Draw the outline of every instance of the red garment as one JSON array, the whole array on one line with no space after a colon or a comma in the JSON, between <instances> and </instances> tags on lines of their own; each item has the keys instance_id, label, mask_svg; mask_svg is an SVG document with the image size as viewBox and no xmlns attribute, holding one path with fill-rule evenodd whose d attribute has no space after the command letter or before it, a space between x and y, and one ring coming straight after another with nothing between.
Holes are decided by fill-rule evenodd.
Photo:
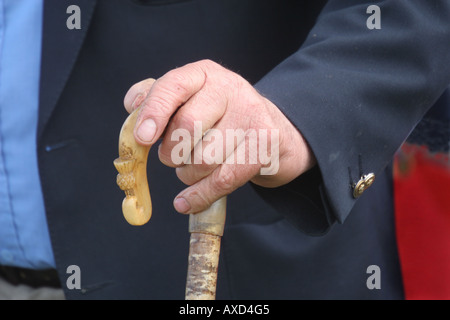
<instances>
[{"instance_id":1,"label":"red garment","mask_svg":"<svg viewBox=\"0 0 450 320\"><path fill-rule=\"evenodd\" d=\"M449 154L430 155L426 148L408 145L404 145L400 153L396 156L394 168L394 185L397 238L405 291L405 298L409 300L428 299L439 300L450 299L450 163Z\"/></svg>"}]
</instances>

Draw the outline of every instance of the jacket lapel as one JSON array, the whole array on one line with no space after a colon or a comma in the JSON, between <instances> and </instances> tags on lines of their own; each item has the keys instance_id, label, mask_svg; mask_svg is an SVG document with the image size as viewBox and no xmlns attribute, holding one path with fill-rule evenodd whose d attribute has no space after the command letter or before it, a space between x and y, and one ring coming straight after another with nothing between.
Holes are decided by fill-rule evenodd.
<instances>
[{"instance_id":1,"label":"jacket lapel","mask_svg":"<svg viewBox=\"0 0 450 320\"><path fill-rule=\"evenodd\" d=\"M40 138L68 79L81 47L89 26L91 18L95 8L96 0L44 0L44 7L41 68L38 131L38 139ZM67 20L72 14L66 12L68 7L74 4L80 7L81 16L81 29L69 29L66 24Z\"/></svg>"}]
</instances>

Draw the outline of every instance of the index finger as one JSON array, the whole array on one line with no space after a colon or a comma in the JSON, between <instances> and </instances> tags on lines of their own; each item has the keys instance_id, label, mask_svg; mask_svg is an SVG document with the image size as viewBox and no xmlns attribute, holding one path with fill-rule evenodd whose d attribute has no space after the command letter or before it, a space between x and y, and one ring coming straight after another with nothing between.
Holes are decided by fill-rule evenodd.
<instances>
[{"instance_id":1,"label":"index finger","mask_svg":"<svg viewBox=\"0 0 450 320\"><path fill-rule=\"evenodd\" d=\"M154 83L142 105L136 124L134 132L135 138L138 142L144 145L149 145L155 143L162 134L170 119L177 109L186 102L196 93L201 90L206 81L206 73L201 63L197 62L170 71L160 78Z\"/></svg>"}]
</instances>

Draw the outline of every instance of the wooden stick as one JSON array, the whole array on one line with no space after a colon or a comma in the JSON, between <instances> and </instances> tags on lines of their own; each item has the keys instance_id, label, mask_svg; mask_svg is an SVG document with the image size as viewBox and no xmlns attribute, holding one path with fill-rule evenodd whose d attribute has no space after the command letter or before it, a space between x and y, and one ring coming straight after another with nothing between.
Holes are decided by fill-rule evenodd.
<instances>
[{"instance_id":1,"label":"wooden stick","mask_svg":"<svg viewBox=\"0 0 450 320\"><path fill-rule=\"evenodd\" d=\"M213 203L211 207L204 211L199 213L190 215L189 226L189 232L191 233L189 254L188 261L188 271L186 285L185 300L214 300L216 294L217 278L221 240L223 234L226 215L226 196Z\"/></svg>"}]
</instances>

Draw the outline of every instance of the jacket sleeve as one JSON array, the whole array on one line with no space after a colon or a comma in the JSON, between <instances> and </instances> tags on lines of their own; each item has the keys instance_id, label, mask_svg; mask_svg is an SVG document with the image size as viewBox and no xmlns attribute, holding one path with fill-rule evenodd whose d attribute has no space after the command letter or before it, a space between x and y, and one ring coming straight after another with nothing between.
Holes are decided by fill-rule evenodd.
<instances>
[{"instance_id":1,"label":"jacket sleeve","mask_svg":"<svg viewBox=\"0 0 450 320\"><path fill-rule=\"evenodd\" d=\"M439 97L450 83L450 1L400 0L368 1L332 0L327 3L305 42L299 50L276 67L255 85L256 89L279 107L282 111L300 131L308 142L318 162L318 166L291 183L276 190L255 187L259 193L305 232L314 234L323 233L335 222L343 223L357 200L353 193L353 185L364 175L372 173L376 176L381 173L390 162L394 154L425 113ZM369 29L366 24L373 12L367 10L369 6L376 4L380 9L380 29Z\"/></svg>"}]
</instances>

